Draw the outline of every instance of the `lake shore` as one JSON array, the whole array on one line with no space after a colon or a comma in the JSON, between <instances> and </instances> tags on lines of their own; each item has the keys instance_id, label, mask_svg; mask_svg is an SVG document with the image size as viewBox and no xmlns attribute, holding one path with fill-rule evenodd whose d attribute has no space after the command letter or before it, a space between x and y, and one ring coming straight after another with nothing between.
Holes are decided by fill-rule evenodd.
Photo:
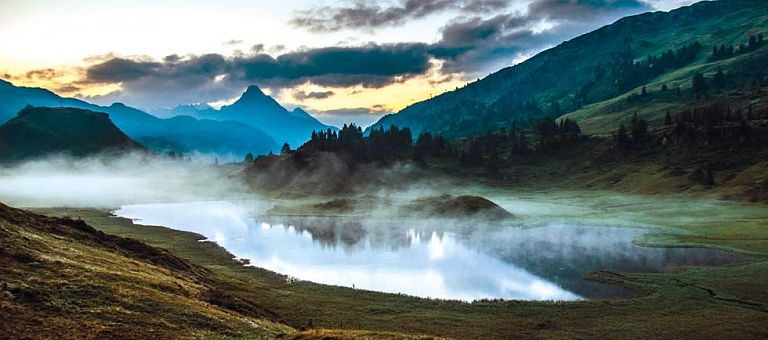
<instances>
[{"instance_id":1,"label":"lake shore","mask_svg":"<svg viewBox=\"0 0 768 340\"><path fill-rule=\"evenodd\" d=\"M660 232L647 235L635 241L647 245L716 247L747 256L750 262L731 266L686 268L660 274L640 274L600 272L590 274L591 279L622 285L644 293L630 299L565 302L483 301L472 303L425 299L289 280L284 276L258 268L244 266L225 250L212 242L201 242L201 235L159 227L135 225L130 220L114 217L107 211L91 209L34 209L43 214L79 217L103 232L137 239L151 245L167 249L191 262L212 270L217 275L241 283L232 294L271 310L292 327L359 329L424 334L461 338L560 337L634 337L662 336L684 338L718 336L764 336L766 331L760 326L768 320L765 303L768 299L766 287L754 283L768 282L768 242L764 237L766 210L761 206L718 201L707 201L687 211L688 218L665 223L671 214L680 215L680 209L691 202L677 197L655 196L642 201L644 197L588 192L548 193L548 198L536 193L524 193L520 195L541 203L535 207L568 204L572 209L541 217L553 220L576 216L606 221L630 218L638 223L659 227ZM733 221L726 226L721 225L724 220ZM504 207L505 203L487 196ZM724 316L714 320L711 315Z\"/></svg>"}]
</instances>

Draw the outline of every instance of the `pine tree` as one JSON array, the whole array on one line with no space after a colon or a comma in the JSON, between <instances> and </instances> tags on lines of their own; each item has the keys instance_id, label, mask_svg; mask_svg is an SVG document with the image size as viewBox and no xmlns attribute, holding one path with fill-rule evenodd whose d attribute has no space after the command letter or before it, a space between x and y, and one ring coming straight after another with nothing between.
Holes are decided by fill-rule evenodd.
<instances>
[{"instance_id":1,"label":"pine tree","mask_svg":"<svg viewBox=\"0 0 768 340\"><path fill-rule=\"evenodd\" d=\"M692 79L692 84L693 90L695 94L700 95L705 94L707 91L707 85L704 77L702 73L696 72L698 73L695 73Z\"/></svg>"},{"instance_id":2,"label":"pine tree","mask_svg":"<svg viewBox=\"0 0 768 340\"><path fill-rule=\"evenodd\" d=\"M622 148L626 148L629 144L629 138L628 138L626 129L623 123L621 123L614 137L615 141L618 146Z\"/></svg>"},{"instance_id":3,"label":"pine tree","mask_svg":"<svg viewBox=\"0 0 768 340\"><path fill-rule=\"evenodd\" d=\"M713 86L719 91L723 90L725 88L726 84L726 79L725 75L722 70L722 69L718 68L718 70L714 76L712 82Z\"/></svg>"},{"instance_id":4,"label":"pine tree","mask_svg":"<svg viewBox=\"0 0 768 340\"><path fill-rule=\"evenodd\" d=\"M292 150L291 149L290 145L287 142L282 145L281 152L282 155L289 154L290 154Z\"/></svg>"},{"instance_id":5,"label":"pine tree","mask_svg":"<svg viewBox=\"0 0 768 340\"><path fill-rule=\"evenodd\" d=\"M667 110L666 113L664 123L667 127L668 126L672 125L673 122L672 121L671 115L669 110Z\"/></svg>"},{"instance_id":6,"label":"pine tree","mask_svg":"<svg viewBox=\"0 0 768 340\"><path fill-rule=\"evenodd\" d=\"M254 161L254 157L252 153L247 153L244 159L244 162L247 163L252 163Z\"/></svg>"}]
</instances>

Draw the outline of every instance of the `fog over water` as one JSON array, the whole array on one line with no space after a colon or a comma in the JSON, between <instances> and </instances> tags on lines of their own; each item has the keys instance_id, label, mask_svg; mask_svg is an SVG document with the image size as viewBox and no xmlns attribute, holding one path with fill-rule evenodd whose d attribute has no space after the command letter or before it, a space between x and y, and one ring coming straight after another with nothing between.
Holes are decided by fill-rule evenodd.
<instances>
[{"instance_id":1,"label":"fog over water","mask_svg":"<svg viewBox=\"0 0 768 340\"><path fill-rule=\"evenodd\" d=\"M267 199L248 191L237 172L238 167L168 160L144 155L133 155L120 158L73 159L57 157L0 168L0 202L19 207L87 207L109 209L143 224L160 225L199 233L223 246L237 257L250 259L253 265L305 280L386 292L394 292L426 297L468 300L487 298L538 300L570 300L586 298L623 296L628 292L618 287L586 281L583 276L597 270L655 272L679 266L729 263L738 260L724 253L707 249L641 247L631 242L647 230L618 226L694 221L701 218L733 218L729 214L744 214L742 209L722 208L725 203L678 200L662 203L644 198L574 193L539 193L527 195L510 190L456 185L446 178L382 187L358 198L368 210L351 212L355 217L277 217L268 212L277 205L302 203L301 199ZM482 220L448 221L435 216L404 220L395 218L399 206L416 198L445 194L461 195L472 194L488 198L517 216L512 222L495 222Z\"/></svg>"},{"instance_id":2,"label":"fog over water","mask_svg":"<svg viewBox=\"0 0 768 340\"><path fill-rule=\"evenodd\" d=\"M326 217L281 217L253 218L243 205L222 201L184 203L127 205L116 211L117 215L133 219L139 224L158 225L199 233L223 246L237 257L250 260L251 264L301 279L315 282L426 297L464 300L469 301L484 298L496 298L530 300L573 300L585 298L622 296L628 293L621 288L582 280L587 273L599 270L655 272L682 265L720 264L735 261L734 257L708 249L639 247L631 241L645 230L634 228L581 226L558 223L552 224L511 226L486 224L477 226L469 222L429 220L363 220Z\"/></svg>"}]
</instances>

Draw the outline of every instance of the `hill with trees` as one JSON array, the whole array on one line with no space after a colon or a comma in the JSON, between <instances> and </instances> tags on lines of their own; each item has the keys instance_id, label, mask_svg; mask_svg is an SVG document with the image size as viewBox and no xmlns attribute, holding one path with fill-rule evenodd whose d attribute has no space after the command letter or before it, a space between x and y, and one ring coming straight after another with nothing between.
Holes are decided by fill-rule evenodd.
<instances>
[{"instance_id":1,"label":"hill with trees","mask_svg":"<svg viewBox=\"0 0 768 340\"><path fill-rule=\"evenodd\" d=\"M551 48L517 65L506 68L458 89L412 105L394 114L385 116L369 129L392 125L407 126L415 133L426 132L437 133L449 138L471 136L514 126L528 127L533 121L548 117L557 118L563 116L577 121L587 133L607 133L636 114L652 123L662 120L667 110L679 111L691 105L698 105L702 99L734 91L739 92L765 82L768 65L765 61L768 54L763 42L768 30L768 2L756 0L731 0L727 1L705 1L671 11L649 13L623 18L614 23Z\"/></svg>"}]
</instances>

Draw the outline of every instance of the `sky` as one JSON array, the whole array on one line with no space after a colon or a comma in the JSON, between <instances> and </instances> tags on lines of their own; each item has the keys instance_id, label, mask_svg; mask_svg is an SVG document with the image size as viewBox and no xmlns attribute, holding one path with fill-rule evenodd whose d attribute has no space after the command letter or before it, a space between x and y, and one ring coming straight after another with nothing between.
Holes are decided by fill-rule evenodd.
<instances>
[{"instance_id":1,"label":"sky","mask_svg":"<svg viewBox=\"0 0 768 340\"><path fill-rule=\"evenodd\" d=\"M324 122L336 125L351 122L367 126L380 117L525 60L540 51L628 15L657 10L668 10L695 2L691 0L303 0L257 1L240 0L204 1L200 0L134 1L76 0L63 1L0 0L0 78L18 85L44 87L61 95L80 98L99 104L120 102L153 112L183 104L206 104L216 107L235 101L249 84L259 86L288 108L301 106Z\"/></svg>"}]
</instances>

